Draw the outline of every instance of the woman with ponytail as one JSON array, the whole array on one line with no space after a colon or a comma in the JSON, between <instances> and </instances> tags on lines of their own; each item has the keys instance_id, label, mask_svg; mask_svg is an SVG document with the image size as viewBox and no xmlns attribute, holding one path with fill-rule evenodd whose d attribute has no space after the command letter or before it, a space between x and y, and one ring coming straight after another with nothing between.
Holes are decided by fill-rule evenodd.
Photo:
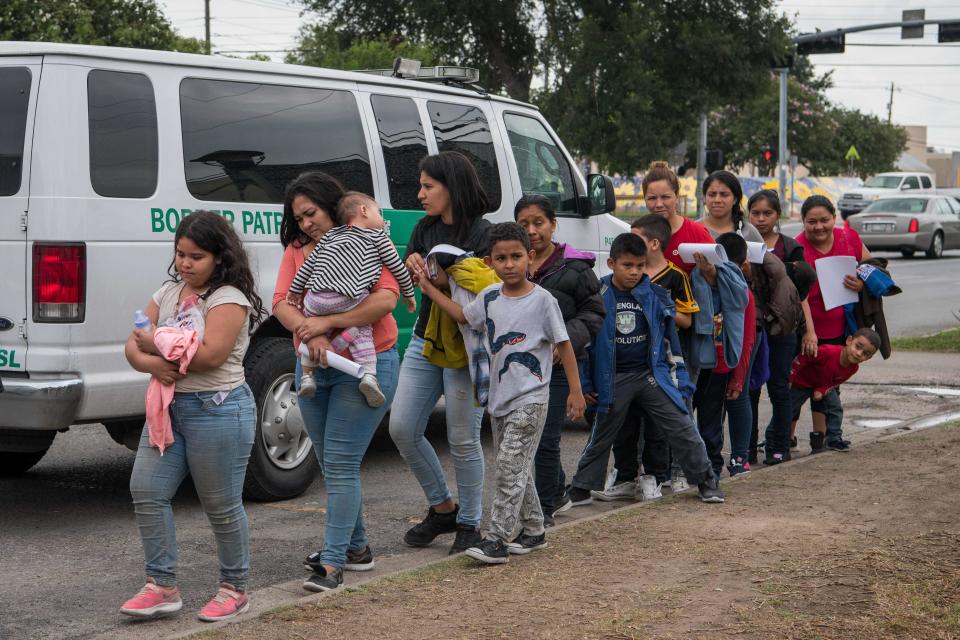
<instances>
[{"instance_id":1,"label":"woman with ponytail","mask_svg":"<svg viewBox=\"0 0 960 640\"><path fill-rule=\"evenodd\" d=\"M728 171L718 170L709 175L703 184L702 191L705 204L705 216L700 220L714 239L723 233L734 232L750 242L763 242L763 238L754 226L744 219L744 215L741 205L743 194L742 187L737 177Z\"/></svg>"}]
</instances>

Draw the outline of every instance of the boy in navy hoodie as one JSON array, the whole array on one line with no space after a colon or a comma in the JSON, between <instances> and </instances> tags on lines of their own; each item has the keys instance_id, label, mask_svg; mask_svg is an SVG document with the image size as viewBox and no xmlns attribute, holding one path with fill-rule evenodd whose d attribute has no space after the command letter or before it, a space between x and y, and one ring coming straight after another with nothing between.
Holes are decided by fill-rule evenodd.
<instances>
[{"instance_id":1,"label":"boy in navy hoodie","mask_svg":"<svg viewBox=\"0 0 960 640\"><path fill-rule=\"evenodd\" d=\"M645 273L646 245L641 237L625 232L612 242L608 266L613 273L601 279L606 316L602 327L592 342L584 391L597 404L597 413L590 439L581 456L576 474L557 512L592 502L591 490L602 490L611 447L632 403L638 403L666 435L673 453L689 482L697 484L703 502L724 502L724 496L714 473L703 441L689 413L686 401L694 391L687 374L674 321L675 306L667 291L651 282Z\"/></svg>"}]
</instances>

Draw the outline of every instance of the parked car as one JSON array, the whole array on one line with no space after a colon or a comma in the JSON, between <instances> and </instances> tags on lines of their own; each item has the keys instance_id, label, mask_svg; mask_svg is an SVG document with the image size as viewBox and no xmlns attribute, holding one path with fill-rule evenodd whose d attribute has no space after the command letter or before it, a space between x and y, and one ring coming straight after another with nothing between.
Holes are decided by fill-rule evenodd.
<instances>
[{"instance_id":1,"label":"parked car","mask_svg":"<svg viewBox=\"0 0 960 640\"><path fill-rule=\"evenodd\" d=\"M43 457L59 431L101 422L115 441L134 449L142 430L147 376L132 369L124 359L124 343L132 327L133 314L166 277L178 221L197 210L213 210L232 223L244 241L256 273L261 298L270 302L281 255L278 233L285 185L303 171L322 170L377 199L401 255L422 210L418 200L420 158L444 150L458 150L473 160L490 201L492 222L513 221L513 205L523 194L540 193L552 200L562 221L556 239L598 254L598 264L605 265L612 239L629 228L611 214L616 200L610 178L584 175L537 107L475 89L473 70L445 67L420 69L415 77L398 77L180 53L32 42L0 42L0 325L0 477L24 472ZM294 354L289 333L271 316L252 335L244 366L258 406L257 436L246 476L245 495L262 500L288 498L303 492L319 470L293 391ZM396 312L403 347L408 341L414 318L401 307Z\"/></svg>"},{"instance_id":2,"label":"parked car","mask_svg":"<svg viewBox=\"0 0 960 640\"><path fill-rule=\"evenodd\" d=\"M908 191L912 194L923 193L935 193L936 189L932 175L921 173L895 172L878 174L868 179L861 187L847 191L843 194L838 203L842 219L862 211L875 200Z\"/></svg>"},{"instance_id":3,"label":"parked car","mask_svg":"<svg viewBox=\"0 0 960 640\"><path fill-rule=\"evenodd\" d=\"M935 195L903 195L884 198L874 201L861 213L848 217L847 224L859 233L865 245L872 251L878 250L899 251L907 258L911 257L918 251L924 252L928 258L939 258L945 249L960 248L960 201L952 197Z\"/></svg>"}]
</instances>

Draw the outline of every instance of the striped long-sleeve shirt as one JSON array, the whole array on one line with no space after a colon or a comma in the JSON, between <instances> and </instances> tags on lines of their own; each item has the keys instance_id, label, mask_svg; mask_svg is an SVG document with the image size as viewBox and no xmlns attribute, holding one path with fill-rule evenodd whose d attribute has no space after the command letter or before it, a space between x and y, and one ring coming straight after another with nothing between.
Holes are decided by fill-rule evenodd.
<instances>
[{"instance_id":1,"label":"striped long-sleeve shirt","mask_svg":"<svg viewBox=\"0 0 960 640\"><path fill-rule=\"evenodd\" d=\"M299 295L306 289L313 291L333 291L351 298L356 298L369 291L378 280L383 266L387 267L396 278L404 297L412 297L414 293L413 282L396 249L384 231L380 229L370 229L349 225L344 225L330 230L323 237L295 275L289 290L293 295Z\"/></svg>"}]
</instances>

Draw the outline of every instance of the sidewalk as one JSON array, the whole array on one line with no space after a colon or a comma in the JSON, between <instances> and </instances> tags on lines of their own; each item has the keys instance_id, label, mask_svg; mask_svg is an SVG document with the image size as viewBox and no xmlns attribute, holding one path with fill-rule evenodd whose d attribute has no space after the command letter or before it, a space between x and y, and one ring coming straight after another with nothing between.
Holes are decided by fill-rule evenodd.
<instances>
[{"instance_id":1,"label":"sidewalk","mask_svg":"<svg viewBox=\"0 0 960 640\"><path fill-rule=\"evenodd\" d=\"M898 437L885 437L847 453L827 453L756 472L742 480L724 483L729 500L723 505L703 505L692 492L641 504L549 532L549 547L500 567L485 567L461 557L391 577L204 634L205 638L290 639L323 636L366 638L716 638L719 634L747 638L860 638L864 637L943 638L960 637L960 469L960 427L949 426Z\"/></svg>"}]
</instances>

